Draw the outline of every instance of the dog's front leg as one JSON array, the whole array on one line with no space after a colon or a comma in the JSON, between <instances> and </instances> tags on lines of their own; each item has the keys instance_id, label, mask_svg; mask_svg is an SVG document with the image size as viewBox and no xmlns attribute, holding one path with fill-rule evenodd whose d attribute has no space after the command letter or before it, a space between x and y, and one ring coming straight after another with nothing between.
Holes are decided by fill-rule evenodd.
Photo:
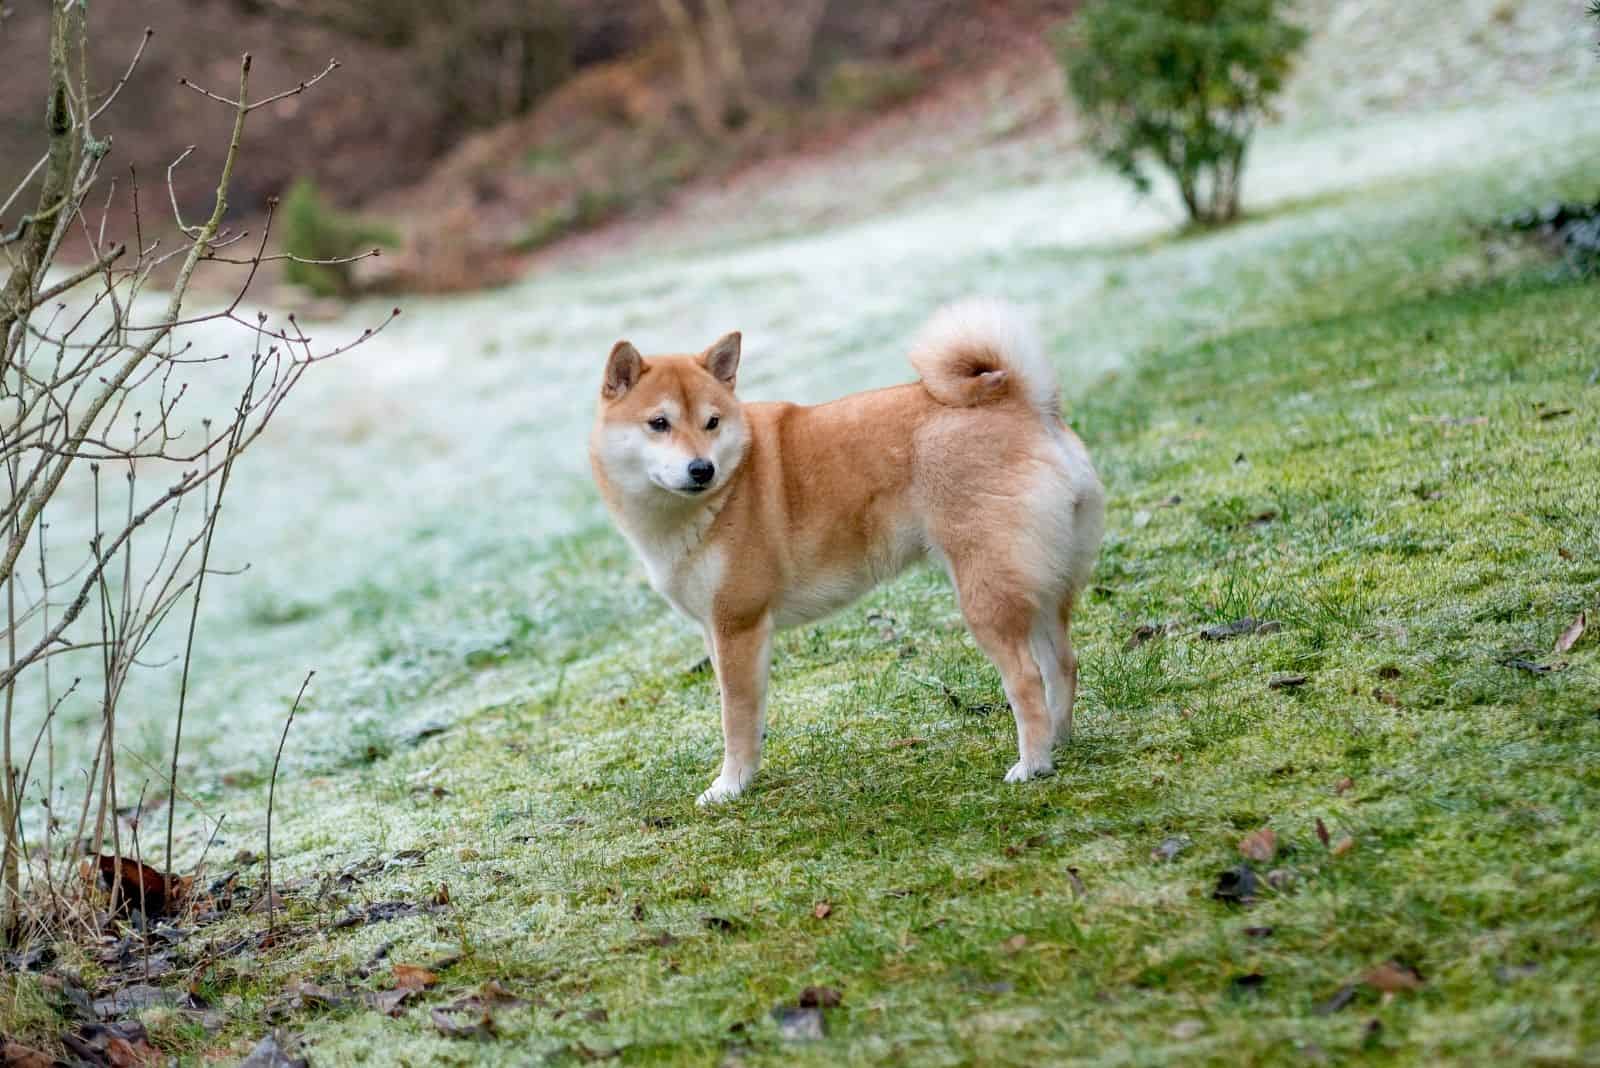
<instances>
[{"instance_id":1,"label":"dog's front leg","mask_svg":"<svg viewBox=\"0 0 1600 1068\"><path fill-rule=\"evenodd\" d=\"M767 683L770 661L772 625L769 616L763 615L753 622L737 625L715 624L710 629L712 655L720 689L722 721L725 749L721 773L698 799L700 805L712 804L737 797L754 776L759 766Z\"/></svg>"}]
</instances>

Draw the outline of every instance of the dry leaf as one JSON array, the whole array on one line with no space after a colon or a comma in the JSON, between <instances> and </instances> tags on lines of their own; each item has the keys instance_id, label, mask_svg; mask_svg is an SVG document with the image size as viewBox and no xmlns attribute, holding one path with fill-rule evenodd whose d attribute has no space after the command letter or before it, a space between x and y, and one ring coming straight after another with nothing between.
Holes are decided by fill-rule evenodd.
<instances>
[{"instance_id":1,"label":"dry leaf","mask_svg":"<svg viewBox=\"0 0 1600 1068\"><path fill-rule=\"evenodd\" d=\"M1382 963L1369 971L1363 977L1363 982L1375 989L1388 993L1420 989L1425 980L1415 968L1395 960Z\"/></svg>"},{"instance_id":2,"label":"dry leaf","mask_svg":"<svg viewBox=\"0 0 1600 1068\"><path fill-rule=\"evenodd\" d=\"M423 990L436 985L439 980L435 973L421 966L399 963L395 963L393 967L396 989L414 990Z\"/></svg>"},{"instance_id":3,"label":"dry leaf","mask_svg":"<svg viewBox=\"0 0 1600 1068\"><path fill-rule=\"evenodd\" d=\"M430 1011L430 1018L436 1030L447 1038L488 1038L494 1036L494 1021L486 1011L471 1023L458 1023L446 1009L435 1008Z\"/></svg>"},{"instance_id":4,"label":"dry leaf","mask_svg":"<svg viewBox=\"0 0 1600 1068\"><path fill-rule=\"evenodd\" d=\"M1335 793L1341 795L1352 789L1354 785L1353 779L1349 777L1344 777L1335 784Z\"/></svg>"},{"instance_id":5,"label":"dry leaf","mask_svg":"<svg viewBox=\"0 0 1600 1068\"><path fill-rule=\"evenodd\" d=\"M1264 827L1246 836L1238 843L1239 852L1247 858L1262 863L1268 863L1275 857L1277 849L1277 834L1269 827Z\"/></svg>"},{"instance_id":6,"label":"dry leaf","mask_svg":"<svg viewBox=\"0 0 1600 1068\"><path fill-rule=\"evenodd\" d=\"M1335 842L1331 848L1332 855L1337 856L1341 856L1349 852L1354 848L1356 843L1353 837L1346 835Z\"/></svg>"},{"instance_id":7,"label":"dry leaf","mask_svg":"<svg viewBox=\"0 0 1600 1068\"><path fill-rule=\"evenodd\" d=\"M433 897L433 904L436 906L444 906L449 905L451 899L448 884L444 883L440 883Z\"/></svg>"},{"instance_id":8,"label":"dry leaf","mask_svg":"<svg viewBox=\"0 0 1600 1068\"><path fill-rule=\"evenodd\" d=\"M49 1055L4 1038L0 1038L0 1064L8 1068L52 1068L55 1062Z\"/></svg>"},{"instance_id":9,"label":"dry leaf","mask_svg":"<svg viewBox=\"0 0 1600 1068\"><path fill-rule=\"evenodd\" d=\"M1581 612L1576 618L1561 634L1555 642L1554 653L1565 653L1571 650L1584 634L1586 629L1586 612Z\"/></svg>"},{"instance_id":10,"label":"dry leaf","mask_svg":"<svg viewBox=\"0 0 1600 1068\"><path fill-rule=\"evenodd\" d=\"M1247 864L1221 873L1217 876L1217 884L1212 895L1213 899L1232 904L1243 904L1254 900L1257 883L1256 874Z\"/></svg>"},{"instance_id":11,"label":"dry leaf","mask_svg":"<svg viewBox=\"0 0 1600 1068\"><path fill-rule=\"evenodd\" d=\"M1326 849L1330 844L1330 835L1323 820L1320 817L1316 819L1315 828L1318 839L1323 844Z\"/></svg>"},{"instance_id":12,"label":"dry leaf","mask_svg":"<svg viewBox=\"0 0 1600 1068\"><path fill-rule=\"evenodd\" d=\"M172 914L188 895L193 883L192 876L180 877L168 875L135 859L99 854L95 859L102 887L109 890L116 886L120 897L112 903L113 909L139 908L146 916L155 917Z\"/></svg>"},{"instance_id":13,"label":"dry leaf","mask_svg":"<svg viewBox=\"0 0 1600 1068\"><path fill-rule=\"evenodd\" d=\"M420 991L415 988L403 987L385 991L375 992L367 995L366 1000L371 1007L387 1016L398 1017L402 1014L404 1002Z\"/></svg>"},{"instance_id":14,"label":"dry leaf","mask_svg":"<svg viewBox=\"0 0 1600 1068\"><path fill-rule=\"evenodd\" d=\"M1022 934L1017 934L1006 940L1003 945L1007 952L1013 953L1017 953L1021 951L1027 946L1028 942L1026 935Z\"/></svg>"},{"instance_id":15,"label":"dry leaf","mask_svg":"<svg viewBox=\"0 0 1600 1068\"><path fill-rule=\"evenodd\" d=\"M832 914L832 904L826 901L819 901L814 906L812 912L813 916L818 920L825 919Z\"/></svg>"},{"instance_id":16,"label":"dry leaf","mask_svg":"<svg viewBox=\"0 0 1600 1068\"><path fill-rule=\"evenodd\" d=\"M798 1002L801 1008L835 1008L842 1004L842 993L835 988L811 986L804 989L801 994Z\"/></svg>"},{"instance_id":17,"label":"dry leaf","mask_svg":"<svg viewBox=\"0 0 1600 1068\"><path fill-rule=\"evenodd\" d=\"M895 740L890 743L889 748L894 749L899 749L913 747L924 744L927 740L921 737L912 736Z\"/></svg>"}]
</instances>

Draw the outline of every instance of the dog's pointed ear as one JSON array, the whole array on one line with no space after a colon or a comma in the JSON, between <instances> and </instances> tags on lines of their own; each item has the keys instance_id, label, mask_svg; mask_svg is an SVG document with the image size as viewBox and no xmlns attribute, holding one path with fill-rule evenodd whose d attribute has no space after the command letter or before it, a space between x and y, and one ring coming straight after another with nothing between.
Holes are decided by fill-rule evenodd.
<instances>
[{"instance_id":1,"label":"dog's pointed ear","mask_svg":"<svg viewBox=\"0 0 1600 1068\"><path fill-rule=\"evenodd\" d=\"M620 340L612 347L606 366L601 395L610 401L623 397L638 381L644 372L644 362L637 349L628 341Z\"/></svg>"},{"instance_id":2,"label":"dog's pointed ear","mask_svg":"<svg viewBox=\"0 0 1600 1068\"><path fill-rule=\"evenodd\" d=\"M742 334L736 331L723 336L702 354L701 361L709 373L731 389L735 386L741 351Z\"/></svg>"}]
</instances>

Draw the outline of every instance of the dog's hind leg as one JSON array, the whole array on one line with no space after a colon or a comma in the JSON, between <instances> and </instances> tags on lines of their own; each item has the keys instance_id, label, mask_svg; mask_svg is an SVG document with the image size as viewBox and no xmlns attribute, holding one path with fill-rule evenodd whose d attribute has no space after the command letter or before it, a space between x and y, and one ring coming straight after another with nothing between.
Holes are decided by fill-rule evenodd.
<instances>
[{"instance_id":1,"label":"dog's hind leg","mask_svg":"<svg viewBox=\"0 0 1600 1068\"><path fill-rule=\"evenodd\" d=\"M1005 782L1021 782L1053 770L1051 751L1055 733L1045 679L1033 649L1036 614L1027 597L995 586L993 573L963 577L959 563L954 567L962 612L976 641L998 668L1017 724L1019 760L1006 774Z\"/></svg>"},{"instance_id":2,"label":"dog's hind leg","mask_svg":"<svg viewBox=\"0 0 1600 1068\"><path fill-rule=\"evenodd\" d=\"M1045 689L1045 697L1052 725L1052 742L1071 737L1077 680L1077 660L1070 641L1070 625L1071 605L1069 597L1057 608L1046 607L1036 616L1030 636L1030 650L1039 668Z\"/></svg>"}]
</instances>

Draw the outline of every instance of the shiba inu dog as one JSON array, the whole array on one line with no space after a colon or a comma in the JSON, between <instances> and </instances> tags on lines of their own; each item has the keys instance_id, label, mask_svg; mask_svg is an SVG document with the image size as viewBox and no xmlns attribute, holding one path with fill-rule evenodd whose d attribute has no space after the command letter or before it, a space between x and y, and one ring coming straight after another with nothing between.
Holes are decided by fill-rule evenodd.
<instances>
[{"instance_id":1,"label":"shiba inu dog","mask_svg":"<svg viewBox=\"0 0 1600 1068\"><path fill-rule=\"evenodd\" d=\"M617 341L606 363L589 450L593 473L608 510L644 563L652 587L703 630L719 684L725 748L721 771L698 801L707 804L737 797L759 769L773 629L812 621L837 610L923 556L932 556L948 570L971 634L999 670L1017 724L1019 756L1004 781L1021 782L1052 770L1052 746L1071 731L1078 668L1069 633L1074 602L1087 582L1104 530L1104 492L1083 444L1061 419L1057 378L1033 332L1015 309L997 301L970 301L942 309L924 328L909 357L921 381L857 394L817 406L741 402L735 393L742 336L731 332L697 355L642 356L632 343Z\"/></svg>"}]
</instances>

